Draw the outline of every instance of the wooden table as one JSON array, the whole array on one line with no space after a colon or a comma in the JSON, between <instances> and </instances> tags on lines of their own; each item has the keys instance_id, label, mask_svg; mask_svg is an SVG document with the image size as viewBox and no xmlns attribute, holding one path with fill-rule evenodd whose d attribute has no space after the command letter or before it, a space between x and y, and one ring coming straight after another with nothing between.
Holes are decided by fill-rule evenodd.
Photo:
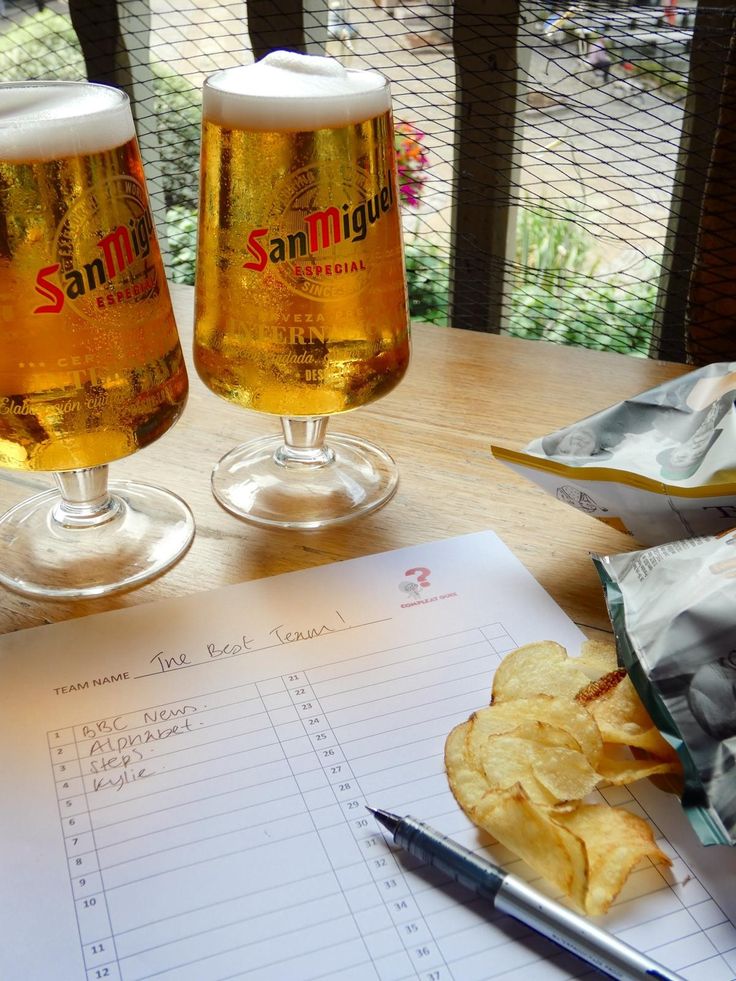
<instances>
[{"instance_id":1,"label":"wooden table","mask_svg":"<svg viewBox=\"0 0 736 981\"><path fill-rule=\"evenodd\" d=\"M138 478L166 486L188 500L198 529L191 549L177 565L158 580L126 594L84 602L35 601L0 588L0 633L197 591L485 529L495 530L537 579L588 635L610 628L601 589L589 552L616 553L639 547L631 538L561 503L493 459L488 447L493 442L520 449L529 441L684 372L684 366L467 331L419 325L413 331L413 359L406 378L393 393L373 405L331 421L331 429L366 436L389 451L399 464L401 478L397 496L378 512L330 530L302 532L263 529L235 518L218 505L210 493L209 476L213 464L238 442L279 430L277 419L245 411L217 398L199 382L189 359L191 394L183 419L158 442L111 467L112 477ZM0 471L0 507L2 511L50 484L49 475ZM193 288L174 286L172 294L185 352L191 349Z\"/></svg>"}]
</instances>

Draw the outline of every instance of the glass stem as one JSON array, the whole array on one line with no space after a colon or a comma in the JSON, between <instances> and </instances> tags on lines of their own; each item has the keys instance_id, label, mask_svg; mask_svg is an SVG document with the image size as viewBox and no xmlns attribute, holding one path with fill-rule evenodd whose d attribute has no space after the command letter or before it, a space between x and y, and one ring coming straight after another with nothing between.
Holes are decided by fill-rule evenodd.
<instances>
[{"instance_id":1,"label":"glass stem","mask_svg":"<svg viewBox=\"0 0 736 981\"><path fill-rule=\"evenodd\" d=\"M281 420L284 442L276 451L274 455L275 462L283 467L296 466L315 468L326 466L333 462L335 457L334 451L325 444L325 436L330 416L296 418L282 417Z\"/></svg>"},{"instance_id":2,"label":"glass stem","mask_svg":"<svg viewBox=\"0 0 736 981\"><path fill-rule=\"evenodd\" d=\"M117 515L121 507L120 502L108 493L108 467L103 465L97 467L58 472L53 475L62 498L52 509L53 521L67 528L95 527L112 519Z\"/></svg>"}]
</instances>

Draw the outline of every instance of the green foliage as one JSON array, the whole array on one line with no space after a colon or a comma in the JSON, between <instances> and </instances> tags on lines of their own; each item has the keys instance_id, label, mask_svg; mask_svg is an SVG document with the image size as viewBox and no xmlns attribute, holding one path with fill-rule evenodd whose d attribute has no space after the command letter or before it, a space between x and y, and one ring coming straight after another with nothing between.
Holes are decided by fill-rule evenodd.
<instances>
[{"instance_id":1,"label":"green foliage","mask_svg":"<svg viewBox=\"0 0 736 981\"><path fill-rule=\"evenodd\" d=\"M643 260L627 273L599 275L600 260L595 257L595 241L578 216L568 212L561 215L542 207L519 209L515 263L509 304L510 314L506 331L510 335L647 357L650 346L657 289L657 266L652 260ZM439 247L414 238L406 248L411 319L443 325L448 324L449 258Z\"/></svg>"},{"instance_id":2,"label":"green foliage","mask_svg":"<svg viewBox=\"0 0 736 981\"><path fill-rule=\"evenodd\" d=\"M660 95L667 95L677 102L683 100L688 95L688 77L685 72L679 71L652 60L638 60L631 64L630 75L646 83L651 90L657 90Z\"/></svg>"},{"instance_id":3,"label":"green foliage","mask_svg":"<svg viewBox=\"0 0 736 981\"><path fill-rule=\"evenodd\" d=\"M607 350L647 357L652 337L652 320L656 295L655 280L637 280L627 283L613 279L584 282L572 280L552 291L538 284L520 283L512 290L508 333L517 337L546 340L598 350Z\"/></svg>"},{"instance_id":4,"label":"green foliage","mask_svg":"<svg viewBox=\"0 0 736 981\"><path fill-rule=\"evenodd\" d=\"M517 215L516 260L527 280L535 282L542 278L550 290L563 283L570 273L594 275L598 262L591 258L591 249L595 242L591 234L578 219L576 214L568 210L557 215L552 209L542 206L520 208Z\"/></svg>"},{"instance_id":5,"label":"green foliage","mask_svg":"<svg viewBox=\"0 0 736 981\"><path fill-rule=\"evenodd\" d=\"M197 227L197 211L178 205L166 210L168 242L171 256L171 277L174 283L194 285L196 261Z\"/></svg>"},{"instance_id":6,"label":"green foliage","mask_svg":"<svg viewBox=\"0 0 736 981\"><path fill-rule=\"evenodd\" d=\"M36 79L84 80L85 68L77 37L69 19L47 8L27 17L0 36L0 81L16 81Z\"/></svg>"},{"instance_id":7,"label":"green foliage","mask_svg":"<svg viewBox=\"0 0 736 981\"><path fill-rule=\"evenodd\" d=\"M201 92L187 80L161 65L155 65L154 70L155 113L158 119L164 193L167 209L196 210L198 203L198 178L201 114Z\"/></svg>"},{"instance_id":8,"label":"green foliage","mask_svg":"<svg viewBox=\"0 0 736 981\"><path fill-rule=\"evenodd\" d=\"M570 212L558 215L545 207L520 208L518 217L515 276L511 293L508 333L518 337L548 340L595 349L647 356L651 342L657 287L657 267L652 260L641 260L636 270L603 276L598 274L599 260L593 257L594 240L577 215Z\"/></svg>"},{"instance_id":9,"label":"green foliage","mask_svg":"<svg viewBox=\"0 0 736 981\"><path fill-rule=\"evenodd\" d=\"M449 261L447 255L438 245L414 238L406 242L405 255L410 314L412 320L444 326L448 325L449 285Z\"/></svg>"}]
</instances>

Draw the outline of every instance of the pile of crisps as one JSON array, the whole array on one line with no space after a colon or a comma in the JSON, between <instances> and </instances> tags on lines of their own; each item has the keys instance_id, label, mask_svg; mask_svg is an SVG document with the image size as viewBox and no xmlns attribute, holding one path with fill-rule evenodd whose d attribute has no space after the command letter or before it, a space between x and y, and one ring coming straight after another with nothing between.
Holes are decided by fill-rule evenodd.
<instances>
[{"instance_id":1,"label":"pile of crisps","mask_svg":"<svg viewBox=\"0 0 736 981\"><path fill-rule=\"evenodd\" d=\"M670 860L657 846L648 823L635 814L603 804L582 802L600 784L626 784L645 777L682 773L678 757L653 724L624 669L618 667L614 644L594 641L585 643L580 657L570 657L561 645L547 641L526 645L506 656L494 676L491 702L449 733L445 749L446 770L453 794L469 818L561 890L581 911L595 916L606 912L636 865L645 857L670 865Z\"/></svg>"}]
</instances>

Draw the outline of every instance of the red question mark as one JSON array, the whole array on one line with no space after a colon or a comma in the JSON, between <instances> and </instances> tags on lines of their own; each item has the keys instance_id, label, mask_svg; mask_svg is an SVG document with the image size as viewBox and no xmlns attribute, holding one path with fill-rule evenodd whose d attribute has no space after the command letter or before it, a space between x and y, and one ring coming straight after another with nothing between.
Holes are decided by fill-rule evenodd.
<instances>
[{"instance_id":1,"label":"red question mark","mask_svg":"<svg viewBox=\"0 0 736 981\"><path fill-rule=\"evenodd\" d=\"M417 576L417 583L421 586L426 588L430 586L429 578L428 578L431 573L430 569L422 567L417 567L406 571L405 576Z\"/></svg>"}]
</instances>

